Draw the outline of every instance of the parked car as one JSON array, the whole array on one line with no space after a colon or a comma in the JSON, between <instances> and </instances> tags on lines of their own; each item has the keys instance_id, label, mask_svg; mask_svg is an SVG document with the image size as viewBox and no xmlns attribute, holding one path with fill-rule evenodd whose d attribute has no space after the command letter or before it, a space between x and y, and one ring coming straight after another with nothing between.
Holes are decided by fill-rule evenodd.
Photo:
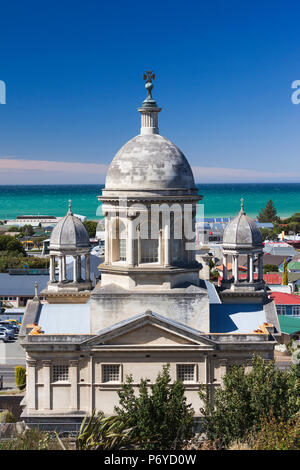
<instances>
[{"instance_id":1,"label":"parked car","mask_svg":"<svg viewBox=\"0 0 300 470\"><path fill-rule=\"evenodd\" d=\"M10 340L14 340L15 338L15 330L9 326L8 326L1 324L0 323L0 328L6 331Z\"/></svg>"},{"instance_id":2,"label":"parked car","mask_svg":"<svg viewBox=\"0 0 300 470\"><path fill-rule=\"evenodd\" d=\"M1 322L0 320L0 326L2 326L8 329L13 330L15 334L18 334L19 332L20 327L12 322L6 320L2 320Z\"/></svg>"},{"instance_id":3,"label":"parked car","mask_svg":"<svg viewBox=\"0 0 300 470\"><path fill-rule=\"evenodd\" d=\"M0 327L0 340L6 343L7 342L9 341L9 335L6 329L2 327Z\"/></svg>"}]
</instances>

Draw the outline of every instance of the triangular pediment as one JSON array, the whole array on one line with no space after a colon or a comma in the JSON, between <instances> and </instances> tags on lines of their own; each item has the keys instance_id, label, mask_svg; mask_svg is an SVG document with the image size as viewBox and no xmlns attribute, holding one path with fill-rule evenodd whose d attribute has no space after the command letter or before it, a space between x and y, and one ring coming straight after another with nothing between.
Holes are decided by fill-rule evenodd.
<instances>
[{"instance_id":1,"label":"triangular pediment","mask_svg":"<svg viewBox=\"0 0 300 470\"><path fill-rule=\"evenodd\" d=\"M132 331L120 335L108 340L106 344L122 344L126 345L135 344L162 345L189 344L197 344L196 342L167 330L156 325L150 324L145 324L137 328Z\"/></svg>"},{"instance_id":2,"label":"triangular pediment","mask_svg":"<svg viewBox=\"0 0 300 470\"><path fill-rule=\"evenodd\" d=\"M97 336L82 343L83 349L107 346L118 346L123 345L127 347L130 346L168 347L185 345L188 346L201 346L206 349L214 349L215 345L214 341L205 337L198 331L159 315L150 312L133 317L103 330Z\"/></svg>"}]
</instances>

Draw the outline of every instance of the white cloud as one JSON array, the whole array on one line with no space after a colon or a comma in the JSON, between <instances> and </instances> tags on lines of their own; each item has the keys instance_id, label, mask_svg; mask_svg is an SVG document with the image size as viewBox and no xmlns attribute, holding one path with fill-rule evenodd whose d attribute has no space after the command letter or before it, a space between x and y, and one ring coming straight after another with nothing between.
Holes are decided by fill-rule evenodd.
<instances>
[{"instance_id":1,"label":"white cloud","mask_svg":"<svg viewBox=\"0 0 300 470\"><path fill-rule=\"evenodd\" d=\"M0 159L0 164L1 184L51 184L60 183L69 184L76 183L81 184L96 183L100 184L104 182L108 166L104 164L75 162L62 162L42 160L18 159L5 157ZM263 182L274 181L278 182L293 181L299 181L300 175L290 172L280 173L247 169L205 167L195 166L192 167L196 182L205 183L214 183L230 182L234 183L243 182Z\"/></svg>"}]
</instances>

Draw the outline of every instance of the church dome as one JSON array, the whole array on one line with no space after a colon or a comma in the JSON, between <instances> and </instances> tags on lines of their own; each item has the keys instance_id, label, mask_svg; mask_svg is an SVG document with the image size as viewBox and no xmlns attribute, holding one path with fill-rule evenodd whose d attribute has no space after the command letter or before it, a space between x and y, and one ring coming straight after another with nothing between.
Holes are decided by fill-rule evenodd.
<instances>
[{"instance_id":1,"label":"church dome","mask_svg":"<svg viewBox=\"0 0 300 470\"><path fill-rule=\"evenodd\" d=\"M260 230L253 219L247 216L244 210L242 201L241 208L239 213L226 227L224 231L223 238L223 248L241 248L262 247L262 238Z\"/></svg>"},{"instance_id":2,"label":"church dome","mask_svg":"<svg viewBox=\"0 0 300 470\"><path fill-rule=\"evenodd\" d=\"M168 139L158 134L155 133L151 134L141 134L135 137L125 144L118 152L111 163L107 173L106 180L105 189L112 190L138 190L181 189L191 189L195 187L194 177L190 166L186 158L180 150Z\"/></svg>"},{"instance_id":3,"label":"church dome","mask_svg":"<svg viewBox=\"0 0 300 470\"><path fill-rule=\"evenodd\" d=\"M89 236L87 231L85 227L79 218L73 215L71 208L70 201L69 204L69 209L65 217L60 220L54 228L51 235L50 240L50 250L75 250L79 248L89 248L90 244Z\"/></svg>"},{"instance_id":4,"label":"church dome","mask_svg":"<svg viewBox=\"0 0 300 470\"><path fill-rule=\"evenodd\" d=\"M146 81L147 96L138 110L141 115L141 133L129 141L121 148L115 156L110 165L106 176L105 191L164 191L169 190L173 193L177 190L181 190L185 192L197 193L193 175L191 168L186 158L176 145L166 138L159 134L158 123L158 115L161 110L152 96L153 80L156 75L149 71L144 73L144 78Z\"/></svg>"}]
</instances>

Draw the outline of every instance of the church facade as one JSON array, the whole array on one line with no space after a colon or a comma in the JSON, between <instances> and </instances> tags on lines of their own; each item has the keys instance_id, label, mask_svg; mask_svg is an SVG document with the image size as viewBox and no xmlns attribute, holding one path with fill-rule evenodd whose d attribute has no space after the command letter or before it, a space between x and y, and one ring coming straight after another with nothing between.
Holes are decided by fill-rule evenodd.
<instances>
[{"instance_id":1,"label":"church facade","mask_svg":"<svg viewBox=\"0 0 300 470\"><path fill-rule=\"evenodd\" d=\"M101 279L93 289L89 271L89 239L84 226L72 212L71 207L52 232L50 243L50 279L47 287L42 293L47 302L42 304L37 296L27 304L20 335L27 359L27 383L23 416L29 425L38 424L50 427L59 424L69 429L81 421L84 415L96 409L112 415L118 402L118 392L127 375L132 375L136 387L142 377L148 379L149 387L165 364L170 364L171 380L180 379L184 382L188 402L192 404L197 417L201 405L198 395L200 384L208 384L213 399L213 391L222 384L222 378L231 363L244 363L249 366L253 354L260 354L266 359L272 359L277 336L280 332L275 306L268 297L262 276L254 280L253 263L256 258L261 259L262 243L260 233L255 224L245 213L242 205L239 215L228 225L224 237L224 277L219 289L199 276L202 267L195 259L195 219L199 197L190 165L181 151L169 140L159 134L158 117L161 110L152 96L153 76L149 71L145 76L147 96L139 110L141 117L141 133L125 144L113 159L107 173L105 186L100 197L105 219L105 258L100 267ZM248 280L239 280L237 268L229 280L227 273L228 256L237 267L239 254L248 254ZM65 256L73 256L73 279L66 279ZM32 323L38 324L43 334L32 334ZM58 276L55 268L57 262Z\"/></svg>"}]
</instances>

